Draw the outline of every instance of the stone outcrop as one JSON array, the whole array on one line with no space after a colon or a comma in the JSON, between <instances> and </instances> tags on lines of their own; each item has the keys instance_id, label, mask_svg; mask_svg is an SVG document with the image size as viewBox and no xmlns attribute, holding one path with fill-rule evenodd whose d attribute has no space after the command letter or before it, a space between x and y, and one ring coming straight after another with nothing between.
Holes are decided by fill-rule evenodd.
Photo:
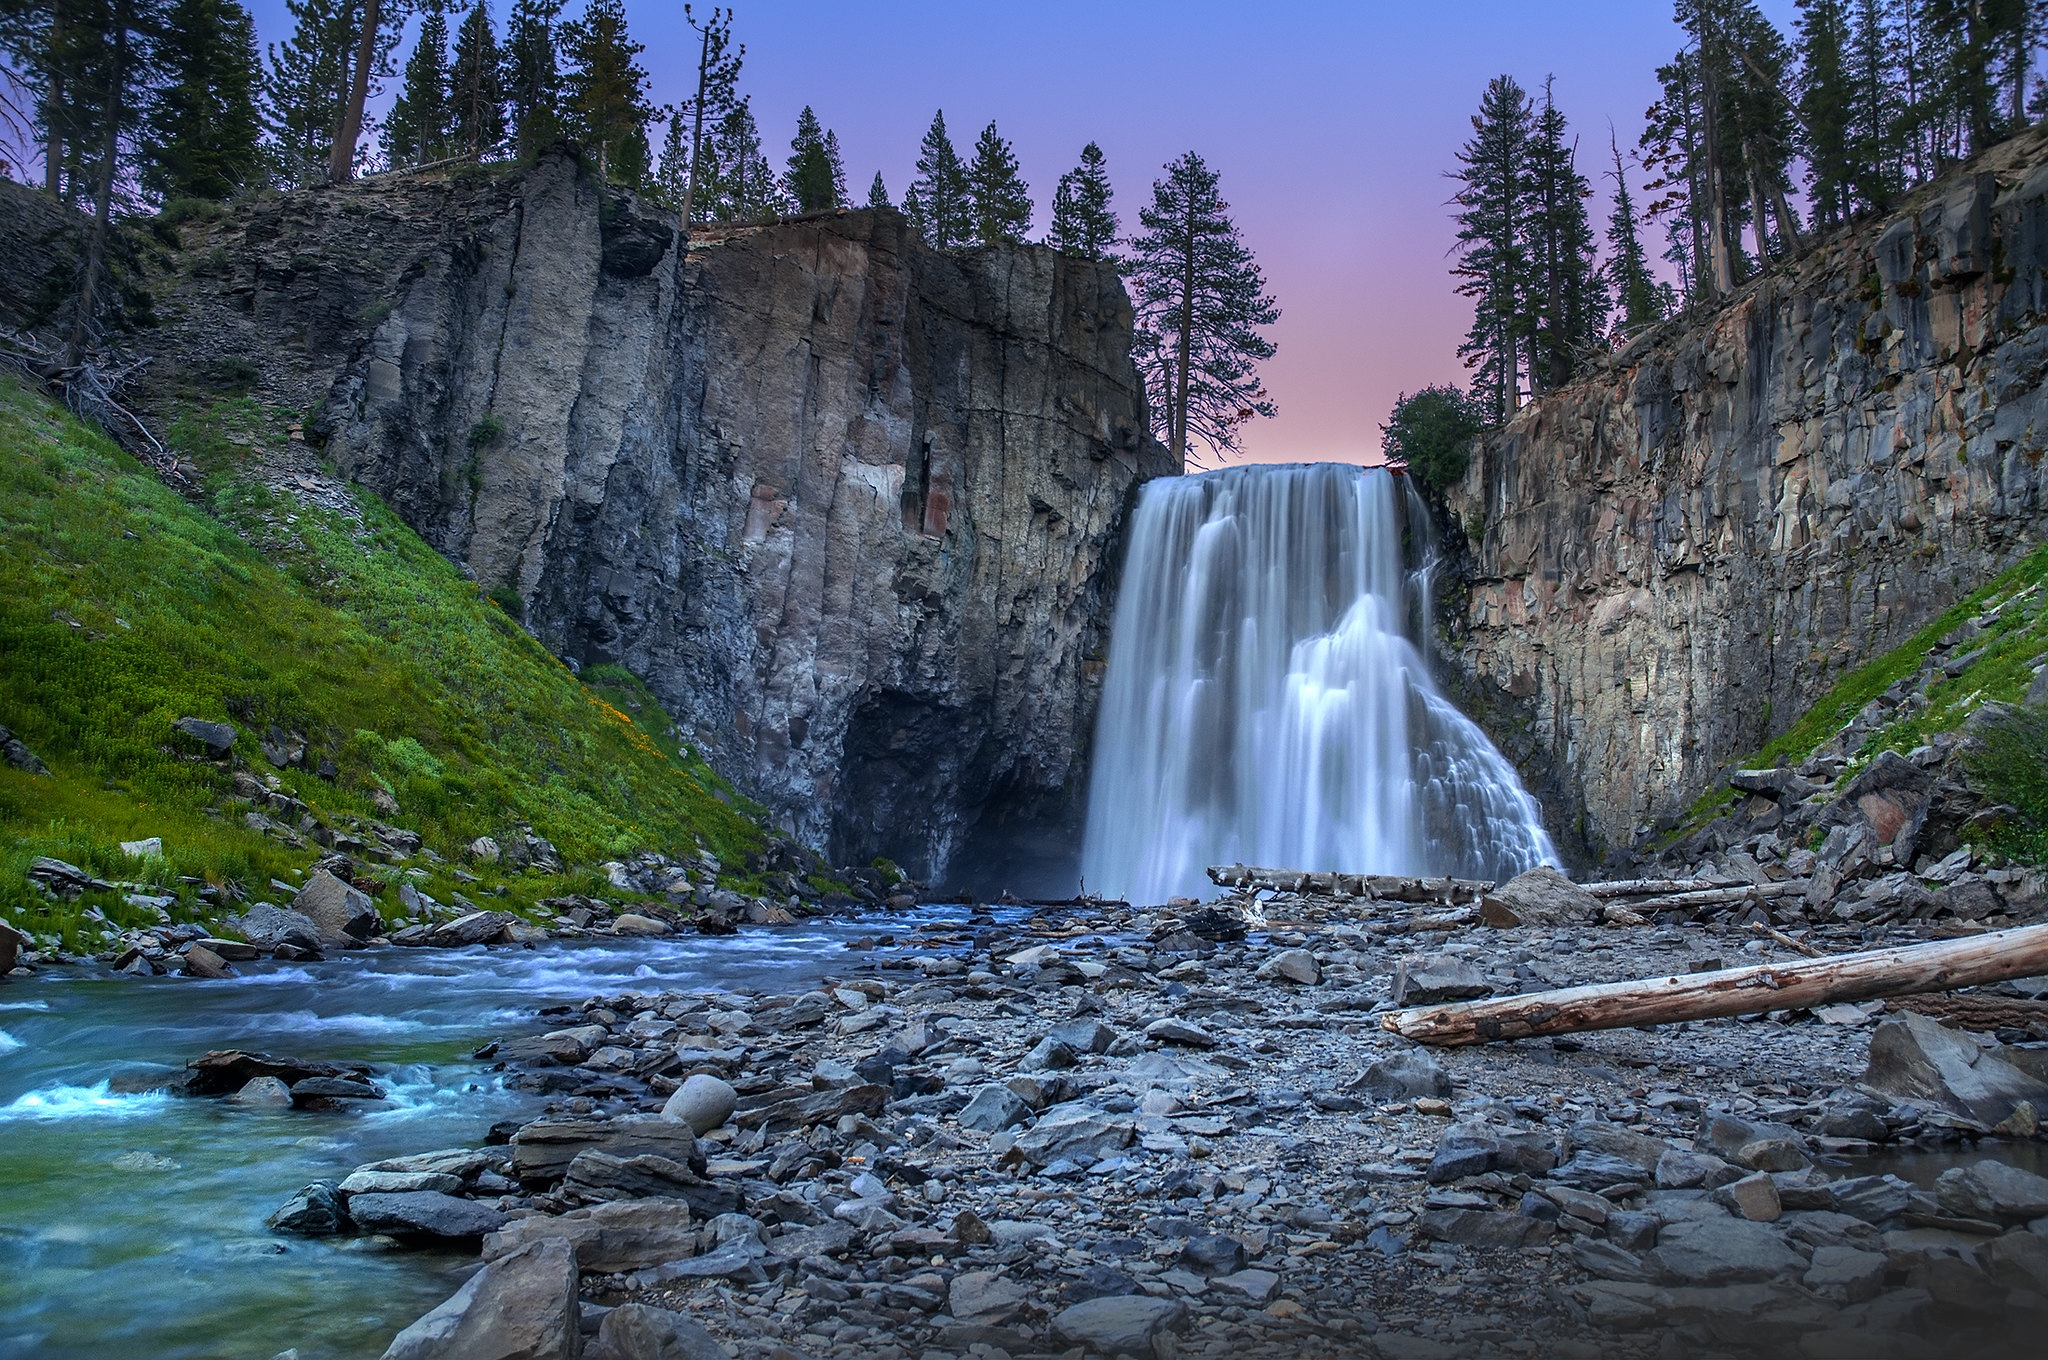
<instances>
[{"instance_id":1,"label":"stone outcrop","mask_svg":"<svg viewBox=\"0 0 2048 1360\"><path fill-rule=\"evenodd\" d=\"M1490 696L1491 725L1542 792L1577 804L1552 820L1578 824L1595 855L1623 850L1674 818L1732 762L1786 728L1846 669L1890 649L2037 543L2048 524L2048 325L2048 136L2036 131L1994 149L1959 176L1919 192L1893 217L1828 238L1797 263L1756 279L1695 324L1670 323L1598 362L1579 384L1536 400L1481 450L1450 501L1472 538L1454 648L1467 693Z\"/></svg>"},{"instance_id":2,"label":"stone outcrop","mask_svg":"<svg viewBox=\"0 0 2048 1360\"><path fill-rule=\"evenodd\" d=\"M1025 890L1011 864L1073 857L1119 524L1137 481L1175 470L1149 433L1143 385L1129 357L1132 312L1115 271L1028 246L942 254L926 250L897 213L866 210L756 227L700 229L686 249L675 218L603 186L564 148L517 175L386 178L266 200L217 224L189 228L184 252L216 263L175 279L157 382L175 383L239 353L261 364L258 394L308 410L304 433L340 473L372 489L566 660L623 665L644 679L712 760L795 834L847 864L886 854L915 875Z\"/></svg>"}]
</instances>

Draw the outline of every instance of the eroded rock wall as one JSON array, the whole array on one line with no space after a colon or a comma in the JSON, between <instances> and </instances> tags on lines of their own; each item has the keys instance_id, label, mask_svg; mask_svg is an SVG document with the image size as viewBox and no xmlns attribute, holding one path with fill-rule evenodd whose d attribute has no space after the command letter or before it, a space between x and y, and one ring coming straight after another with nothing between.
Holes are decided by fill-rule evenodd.
<instances>
[{"instance_id":1,"label":"eroded rock wall","mask_svg":"<svg viewBox=\"0 0 2048 1360\"><path fill-rule=\"evenodd\" d=\"M1922 192L1894 217L1825 241L1796 266L1759 278L1698 324L1666 326L1603 362L1583 383L1533 402L1477 457L1451 503L1473 536L1466 601L1453 644L1468 681L1495 697L1496 724L1547 768L1537 780L1577 800L1574 817L1595 854L1621 849L1688 805L1723 767L1786 728L1846 669L1899 643L1947 606L2030 549L2048 526L2048 325L2048 137L2036 132L1994 149L1964 176Z\"/></svg>"},{"instance_id":2,"label":"eroded rock wall","mask_svg":"<svg viewBox=\"0 0 2048 1360\"><path fill-rule=\"evenodd\" d=\"M1138 480L1176 470L1149 434L1142 383L1129 357L1131 309L1115 272L1031 246L938 255L923 248L897 213L865 211L763 227L700 231L686 252L675 219L598 185L572 155L555 152L527 172L471 185L403 177L289 196L215 229L229 263L221 279L184 285L176 311L189 343L243 348L264 365L263 391L317 409L306 435L488 589L516 591L527 623L549 647L581 664L621 663L643 678L719 765L798 834L846 863L886 854L910 870L990 889L1072 885L1059 866L1074 858L1117 531Z\"/></svg>"}]
</instances>

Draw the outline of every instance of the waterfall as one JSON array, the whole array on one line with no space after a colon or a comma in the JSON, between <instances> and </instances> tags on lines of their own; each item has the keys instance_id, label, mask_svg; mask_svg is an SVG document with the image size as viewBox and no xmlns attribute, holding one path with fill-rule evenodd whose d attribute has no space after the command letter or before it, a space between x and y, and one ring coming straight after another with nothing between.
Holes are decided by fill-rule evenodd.
<instances>
[{"instance_id":1,"label":"waterfall","mask_svg":"<svg viewBox=\"0 0 2048 1360\"><path fill-rule=\"evenodd\" d=\"M1145 904L1207 893L1206 867L1234 862L1306 870L1502 878L1556 858L1536 803L1486 736L1438 691L1418 639L1427 635L1428 515L1405 477L1341 464L1242 467L1150 482L1140 491L1113 628L1092 772L1082 874L1088 889Z\"/></svg>"}]
</instances>

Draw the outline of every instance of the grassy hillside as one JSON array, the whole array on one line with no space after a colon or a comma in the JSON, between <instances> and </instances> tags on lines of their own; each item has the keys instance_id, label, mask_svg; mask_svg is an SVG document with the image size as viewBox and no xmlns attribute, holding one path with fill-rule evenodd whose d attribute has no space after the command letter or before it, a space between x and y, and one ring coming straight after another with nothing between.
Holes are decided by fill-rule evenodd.
<instances>
[{"instance_id":1,"label":"grassy hillside","mask_svg":"<svg viewBox=\"0 0 2048 1360\"><path fill-rule=\"evenodd\" d=\"M311 862L318 849L293 849L242 824L227 771L199 759L171 725L187 715L237 726L236 764L277 778L324 819L353 814L420 831L427 847L452 860L469 841L525 823L560 849L575 881L524 874L459 884L442 865L421 885L445 901L458 888L473 897L505 887L509 906L592 883L588 865L641 849L692 854L700 845L734 865L762 841L752 810L676 740L667 714L631 676L611 668L580 681L368 493L326 509L280 494L246 472L258 449L282 447L295 414L240 400L195 409L173 428L173 445L202 468L208 505L197 507L43 396L0 378L0 717L56 774L39 779L0 765L0 910L8 920L79 943L77 910L95 904L116 922L146 923L116 895L54 909L25 885L30 859L51 854L110 878L151 881L180 896L172 914L201 914L198 887L231 880L275 898L263 885ZM274 769L257 748L270 726L306 737L305 769ZM166 859L144 865L121 855L117 842L161 835ZM375 810L379 794L396 799L398 814Z\"/></svg>"}]
</instances>

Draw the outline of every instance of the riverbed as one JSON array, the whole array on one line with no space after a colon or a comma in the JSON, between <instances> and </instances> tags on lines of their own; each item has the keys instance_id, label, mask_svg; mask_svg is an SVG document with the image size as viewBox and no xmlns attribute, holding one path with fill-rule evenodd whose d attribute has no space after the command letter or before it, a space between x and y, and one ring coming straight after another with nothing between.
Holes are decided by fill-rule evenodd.
<instances>
[{"instance_id":1,"label":"riverbed","mask_svg":"<svg viewBox=\"0 0 2048 1360\"><path fill-rule=\"evenodd\" d=\"M117 977L98 967L63 968L0 985L0 1357L269 1357L296 1346L303 1360L358 1360L379 1355L393 1334L446 1297L476 1258L471 1254L376 1250L369 1239L306 1239L270 1234L263 1220L301 1186L371 1160L446 1146L481 1144L491 1124L536 1113L543 1097L505 1089L490 1064L468 1056L485 1040L537 1029L537 1009L630 989L800 988L849 959L848 941L903 932L960 910L928 907L911 914L817 921L726 936L551 943L534 949L366 950L315 963L251 963L231 980ZM356 1112L324 1113L239 1108L221 1100L120 1093L122 1075L178 1067L204 1051L234 1047L373 1063L390 1099Z\"/></svg>"}]
</instances>

